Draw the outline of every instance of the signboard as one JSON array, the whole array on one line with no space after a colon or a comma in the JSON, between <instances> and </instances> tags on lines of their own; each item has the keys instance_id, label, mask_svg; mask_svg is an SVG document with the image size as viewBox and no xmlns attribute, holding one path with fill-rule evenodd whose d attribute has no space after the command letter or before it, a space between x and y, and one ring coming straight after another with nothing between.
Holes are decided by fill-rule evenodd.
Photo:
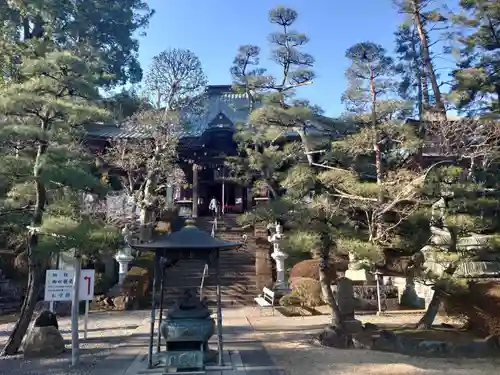
<instances>
[{"instance_id":1,"label":"signboard","mask_svg":"<svg viewBox=\"0 0 500 375\"><path fill-rule=\"evenodd\" d=\"M72 301L74 271L72 270L46 270L45 295L44 301ZM82 269L80 277L79 300L92 300L94 295L95 270L91 269Z\"/></svg>"}]
</instances>

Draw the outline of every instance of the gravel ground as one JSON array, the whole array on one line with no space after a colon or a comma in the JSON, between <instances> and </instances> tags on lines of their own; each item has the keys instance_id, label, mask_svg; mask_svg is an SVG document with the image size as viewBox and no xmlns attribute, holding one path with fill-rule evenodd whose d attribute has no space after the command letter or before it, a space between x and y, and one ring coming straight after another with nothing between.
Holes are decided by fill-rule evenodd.
<instances>
[{"instance_id":1,"label":"gravel ground","mask_svg":"<svg viewBox=\"0 0 500 375\"><path fill-rule=\"evenodd\" d=\"M434 359L410 357L397 354L363 350L343 350L319 347L311 343L310 338L311 331L297 331L281 332L264 330L255 334L262 342L277 365L285 368L290 375L429 375L445 374L456 375L488 375L499 374L500 361L484 360ZM419 315L396 315L387 317L365 316L358 317L361 321L379 324L404 324L418 321ZM298 328L302 325L298 319L294 327Z\"/></svg>"},{"instance_id":2,"label":"gravel ground","mask_svg":"<svg viewBox=\"0 0 500 375\"><path fill-rule=\"evenodd\" d=\"M68 352L56 358L36 359L25 360L20 356L0 358L0 374L17 375L87 375L98 369L99 362L110 354L111 350L115 348L135 331L138 326L142 325L149 315L149 311L132 311L128 312L100 312L90 313L88 324L88 339L83 341L83 320L80 320L81 339L80 346L81 350L80 363L77 368L71 369L71 348L70 344L71 334L71 328L70 318L62 318L58 320L60 330L67 343ZM0 328L0 347L6 342L14 324L2 324Z\"/></svg>"}]
</instances>

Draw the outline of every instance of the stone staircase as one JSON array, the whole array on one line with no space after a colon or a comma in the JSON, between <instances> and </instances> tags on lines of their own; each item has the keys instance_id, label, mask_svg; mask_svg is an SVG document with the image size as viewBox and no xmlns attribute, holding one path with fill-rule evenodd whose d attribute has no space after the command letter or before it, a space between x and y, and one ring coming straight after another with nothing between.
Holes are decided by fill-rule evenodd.
<instances>
[{"instance_id":1,"label":"stone staircase","mask_svg":"<svg viewBox=\"0 0 500 375\"><path fill-rule=\"evenodd\" d=\"M223 307L241 306L253 303L253 299L257 294L255 268L255 251L248 240L240 249L221 251L220 266L221 299ZM167 269L165 278L164 301L164 306L170 306L181 296L185 288L199 289L205 265L201 260L190 259L179 261L174 267ZM218 221L218 227L215 233L216 237L222 240L243 243L245 233L249 238L252 233L246 233L236 222L236 215L228 215ZM210 305L214 305L216 301L216 280L215 265L208 267L208 272L204 282L203 295L207 297ZM196 220L198 228L210 233L212 229L212 219L203 217Z\"/></svg>"}]
</instances>

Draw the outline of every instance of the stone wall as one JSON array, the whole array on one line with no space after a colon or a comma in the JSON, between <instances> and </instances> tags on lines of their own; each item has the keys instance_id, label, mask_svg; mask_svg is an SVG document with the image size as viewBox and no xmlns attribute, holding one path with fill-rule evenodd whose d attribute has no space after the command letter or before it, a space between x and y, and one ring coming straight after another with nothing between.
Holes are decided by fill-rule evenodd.
<instances>
[{"instance_id":1,"label":"stone wall","mask_svg":"<svg viewBox=\"0 0 500 375\"><path fill-rule=\"evenodd\" d=\"M249 238L249 245L254 249L256 260L255 266L257 289L262 290L264 286L271 287L273 283L272 268L272 260L270 256L270 245L267 239L267 228L263 225L257 225L254 229L253 238Z\"/></svg>"}]
</instances>

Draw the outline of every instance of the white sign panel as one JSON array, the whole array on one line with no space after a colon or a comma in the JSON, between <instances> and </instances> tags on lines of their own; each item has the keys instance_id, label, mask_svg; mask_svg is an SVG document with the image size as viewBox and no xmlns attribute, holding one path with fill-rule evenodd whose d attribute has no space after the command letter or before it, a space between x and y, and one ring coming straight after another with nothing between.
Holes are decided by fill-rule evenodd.
<instances>
[{"instance_id":1,"label":"white sign panel","mask_svg":"<svg viewBox=\"0 0 500 375\"><path fill-rule=\"evenodd\" d=\"M95 273L95 269L81 269L81 275L79 295L79 300L85 300L89 301L93 299L94 295Z\"/></svg>"},{"instance_id":2,"label":"white sign panel","mask_svg":"<svg viewBox=\"0 0 500 375\"><path fill-rule=\"evenodd\" d=\"M74 271L72 270L46 270L45 297L45 301L72 301ZM92 300L94 295L95 270L91 269L82 269L80 278L79 299L82 300Z\"/></svg>"}]
</instances>

